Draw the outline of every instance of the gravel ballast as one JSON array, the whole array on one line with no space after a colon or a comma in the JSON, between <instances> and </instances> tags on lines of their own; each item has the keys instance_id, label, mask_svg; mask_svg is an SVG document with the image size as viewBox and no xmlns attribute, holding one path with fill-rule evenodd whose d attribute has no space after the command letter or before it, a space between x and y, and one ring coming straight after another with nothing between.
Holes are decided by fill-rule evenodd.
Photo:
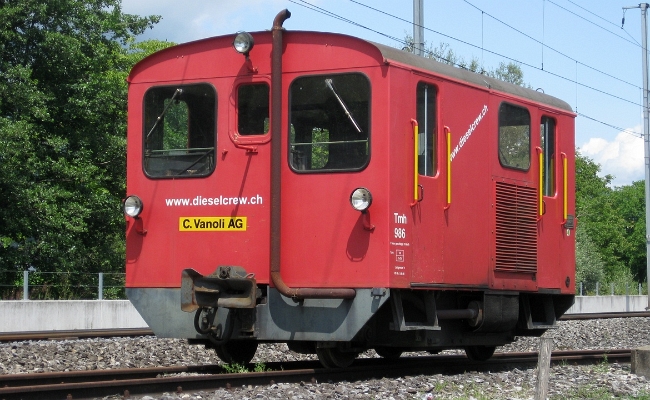
<instances>
[{"instance_id":1,"label":"gravel ballast","mask_svg":"<svg viewBox=\"0 0 650 400\"><path fill-rule=\"evenodd\" d=\"M534 399L536 380L536 368L515 369L493 372L470 372L452 375L445 374L408 376L396 379L383 379L354 382L283 384L253 387L245 387L179 395L169 393L158 397L132 396L132 399L249 399L438 399ZM29 341L0 343L0 374L9 374L117 368L137 368L221 363L216 355L202 346L190 346L184 340L138 337L132 338L94 339L47 341ZM650 399L650 380L631 373L629 364L603 364L580 366L560 365L552 368L549 383L549 397L553 399L575 398L637 398ZM650 344L650 318L615 318L602 320L560 321L558 329L548 331L545 336L553 339L555 350L620 348L635 348ZM253 362L259 365L269 362L311 359L316 357L293 353L283 345L260 345ZM496 352L523 351L537 351L539 344L539 338L520 338L512 344L498 348ZM359 357L376 357L375 351L368 351Z\"/></svg>"}]
</instances>

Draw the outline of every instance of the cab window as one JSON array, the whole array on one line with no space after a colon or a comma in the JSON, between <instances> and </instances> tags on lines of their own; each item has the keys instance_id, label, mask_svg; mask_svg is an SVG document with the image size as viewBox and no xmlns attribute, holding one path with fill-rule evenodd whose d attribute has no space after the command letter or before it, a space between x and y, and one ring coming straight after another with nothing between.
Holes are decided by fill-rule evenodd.
<instances>
[{"instance_id":1,"label":"cab window","mask_svg":"<svg viewBox=\"0 0 650 400\"><path fill-rule=\"evenodd\" d=\"M419 125L418 136L418 170L420 175L433 176L437 173L437 164L436 155L437 151L436 110L436 101L437 91L435 86L420 81L417 86L417 104L416 117Z\"/></svg>"},{"instance_id":2,"label":"cab window","mask_svg":"<svg viewBox=\"0 0 650 400\"><path fill-rule=\"evenodd\" d=\"M498 146L499 158L501 165L505 167L523 170L528 170L530 166L530 116L529 111L525 108L506 103L502 103L499 110L499 129Z\"/></svg>"},{"instance_id":3,"label":"cab window","mask_svg":"<svg viewBox=\"0 0 650 400\"><path fill-rule=\"evenodd\" d=\"M149 177L170 178L209 175L215 168L216 94L214 88L208 84L187 85L156 87L150 89L146 92L144 100L144 163L144 171Z\"/></svg>"},{"instance_id":4,"label":"cab window","mask_svg":"<svg viewBox=\"0 0 650 400\"><path fill-rule=\"evenodd\" d=\"M369 160L370 118L370 81L360 73L345 74L309 76L298 78L292 82L290 89L290 130L289 134L290 152L289 160L291 168L296 171L342 171L359 170L365 167Z\"/></svg>"},{"instance_id":5,"label":"cab window","mask_svg":"<svg viewBox=\"0 0 650 400\"><path fill-rule=\"evenodd\" d=\"M243 85L238 88L237 99L238 131L239 135L259 135L269 133L269 86L264 83L260 84L253 84Z\"/></svg>"},{"instance_id":6,"label":"cab window","mask_svg":"<svg viewBox=\"0 0 650 400\"><path fill-rule=\"evenodd\" d=\"M556 124L554 119L545 116L541 118L540 130L541 136L540 141L544 157L543 162L542 178L543 194L545 196L554 196L556 191L555 186L555 128Z\"/></svg>"}]
</instances>

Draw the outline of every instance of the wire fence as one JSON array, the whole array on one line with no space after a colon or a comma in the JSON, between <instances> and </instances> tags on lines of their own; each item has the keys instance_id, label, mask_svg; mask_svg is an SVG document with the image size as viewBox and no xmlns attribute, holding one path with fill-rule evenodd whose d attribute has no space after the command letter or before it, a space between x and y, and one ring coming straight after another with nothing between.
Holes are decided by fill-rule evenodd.
<instances>
[{"instance_id":1,"label":"wire fence","mask_svg":"<svg viewBox=\"0 0 650 400\"><path fill-rule=\"evenodd\" d=\"M116 299L126 299L125 290L125 273L101 273L55 272L21 271L7 271L0 270L0 300L93 300Z\"/></svg>"},{"instance_id":2,"label":"wire fence","mask_svg":"<svg viewBox=\"0 0 650 400\"><path fill-rule=\"evenodd\" d=\"M628 282L616 282L602 283L598 282L592 283L580 282L576 284L576 295L585 296L604 296L608 295L612 296L617 295L648 295L648 287L647 282L640 283Z\"/></svg>"},{"instance_id":3,"label":"wire fence","mask_svg":"<svg viewBox=\"0 0 650 400\"><path fill-rule=\"evenodd\" d=\"M41 272L35 271L15 271L0 270L0 300L92 300L115 299L126 299L125 290L125 273L117 273ZM614 282L606 283L594 282L578 282L576 286L576 295L584 296L629 295L648 295L648 283Z\"/></svg>"}]
</instances>

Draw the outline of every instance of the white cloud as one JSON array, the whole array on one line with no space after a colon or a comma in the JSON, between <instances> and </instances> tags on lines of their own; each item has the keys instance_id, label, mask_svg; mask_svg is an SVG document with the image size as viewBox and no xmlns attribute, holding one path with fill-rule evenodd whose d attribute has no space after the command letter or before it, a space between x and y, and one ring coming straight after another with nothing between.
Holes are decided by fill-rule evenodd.
<instances>
[{"instance_id":1,"label":"white cloud","mask_svg":"<svg viewBox=\"0 0 650 400\"><path fill-rule=\"evenodd\" d=\"M270 28L275 15L287 1L285 0L251 0L247 1L227 0L208 1L200 0L186 0L180 3L175 0L122 0L122 12L144 16L149 15L160 15L163 20L143 35L142 39L152 38L180 43L235 32L243 29L242 24L249 25L245 28L250 31ZM260 23L256 21L263 21L264 25L259 27Z\"/></svg>"},{"instance_id":2,"label":"white cloud","mask_svg":"<svg viewBox=\"0 0 650 400\"><path fill-rule=\"evenodd\" d=\"M579 149L582 154L590 158L595 162L601 165L601 175L612 174L615 178L612 183L615 186L627 185L634 181L644 179L645 175L644 168L644 143L642 138L637 137L625 132L621 132L611 141L601 138L592 138ZM642 127L637 126L631 130L642 131Z\"/></svg>"}]
</instances>

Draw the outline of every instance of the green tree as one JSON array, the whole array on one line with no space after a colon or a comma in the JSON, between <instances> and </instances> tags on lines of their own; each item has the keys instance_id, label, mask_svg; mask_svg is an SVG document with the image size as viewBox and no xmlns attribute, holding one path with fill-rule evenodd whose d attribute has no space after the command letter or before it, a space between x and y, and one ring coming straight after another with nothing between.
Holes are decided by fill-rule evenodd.
<instances>
[{"instance_id":1,"label":"green tree","mask_svg":"<svg viewBox=\"0 0 650 400\"><path fill-rule=\"evenodd\" d=\"M426 58L432 58L439 62L449 64L491 77L496 79L522 86L526 86L523 79L523 72L519 64L512 62L501 62L498 68L494 69L485 69L475 56L469 62L452 50L448 43L441 42L436 48L432 45L428 45L425 41L423 53ZM411 53L415 51L415 47L413 37L407 34L404 40L406 46L402 49Z\"/></svg>"},{"instance_id":2,"label":"green tree","mask_svg":"<svg viewBox=\"0 0 650 400\"><path fill-rule=\"evenodd\" d=\"M591 263L598 266L602 260L604 271L604 277L606 282L623 282L632 280L629 263L635 245L629 241L630 234L635 228L629 229L630 222L621 210L635 206L626 199L627 190L614 189L610 187L613 177L611 175L599 176L600 166L589 158L577 153L576 158L576 212L578 220L578 229L583 231L578 239L578 253L593 254L590 250L580 248L585 245L593 246L597 249L599 257L594 258ZM585 268L585 265L578 265L578 269Z\"/></svg>"},{"instance_id":3,"label":"green tree","mask_svg":"<svg viewBox=\"0 0 650 400\"><path fill-rule=\"evenodd\" d=\"M631 184L616 188L613 192L613 198L616 205L616 212L623 220L624 224L622 228L626 244L619 253L622 261L629 269L634 278L638 283L647 280L647 263L645 211L645 181L636 181Z\"/></svg>"},{"instance_id":4,"label":"green tree","mask_svg":"<svg viewBox=\"0 0 650 400\"><path fill-rule=\"evenodd\" d=\"M0 109L0 254L0 270L19 271L30 269L51 272L106 272L123 270L124 247L123 236L124 223L119 208L124 191L126 98L126 77L132 65L151 51L166 46L158 42L136 45L133 38L160 20L157 16L141 17L122 13L120 0L65 0L44 2L36 0L0 0ZM11 278L1 276L3 283Z\"/></svg>"}]
</instances>

